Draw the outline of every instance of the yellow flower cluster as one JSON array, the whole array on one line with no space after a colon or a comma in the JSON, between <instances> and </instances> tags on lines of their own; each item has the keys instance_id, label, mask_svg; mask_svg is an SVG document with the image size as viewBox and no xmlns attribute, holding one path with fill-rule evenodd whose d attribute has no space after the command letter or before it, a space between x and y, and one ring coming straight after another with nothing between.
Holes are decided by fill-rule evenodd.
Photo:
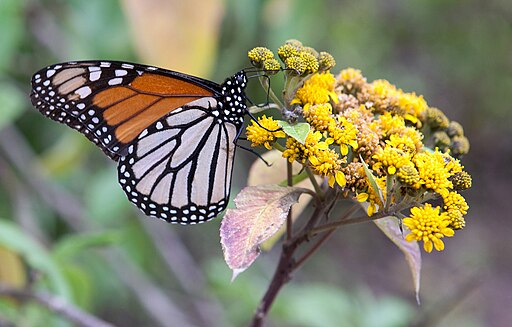
<instances>
[{"instance_id":1,"label":"yellow flower cluster","mask_svg":"<svg viewBox=\"0 0 512 327\"><path fill-rule=\"evenodd\" d=\"M406 237L406 241L423 241L425 251L429 253L435 248L436 250L440 251L444 250L444 243L441 238L450 237L454 235L454 231L449 227L451 220L446 212L441 212L439 207L433 208L431 204L427 203L422 207L416 207L412 208L410 217L402 219L402 223L409 228L411 232Z\"/></svg>"},{"instance_id":2,"label":"yellow flower cluster","mask_svg":"<svg viewBox=\"0 0 512 327\"><path fill-rule=\"evenodd\" d=\"M329 72L335 62L330 54L307 47L295 40L289 40L277 50L277 54L286 68L283 94L284 104L282 110L284 119L292 113L295 119L309 123L309 132L304 134L305 141L278 129L277 122L264 116L247 128L247 135L253 146L263 146L268 149L277 147L290 162L297 161L314 174L326 177L327 185L341 187L345 196L354 196L357 200L368 204L367 214L371 216L377 213L390 214L388 210L398 207L412 208L409 217L403 219L403 223L411 232L405 237L409 241L423 241L426 252L445 249L442 238L454 235L454 231L464 227L468 206L464 198L459 192L471 187L471 176L465 171L458 158L469 151L469 143L463 133L461 125L448 119L440 109L430 107L422 96L412 92L406 92L384 79L368 82L359 69L345 68L336 76ZM264 61L275 60L273 53L265 48L255 48L249 52L249 58L258 67L264 67ZM424 202L441 197L444 205L436 207ZM286 138L285 144L278 147L275 142L280 138Z\"/></svg>"},{"instance_id":3,"label":"yellow flower cluster","mask_svg":"<svg viewBox=\"0 0 512 327\"><path fill-rule=\"evenodd\" d=\"M258 124L254 121L251 122L251 125L246 128L246 132L247 138L251 143L252 147L263 145L266 149L271 150L272 148L272 144L279 138L285 138L286 134L281 130L277 122L271 117L267 118L264 114L263 116L258 118Z\"/></svg>"}]
</instances>

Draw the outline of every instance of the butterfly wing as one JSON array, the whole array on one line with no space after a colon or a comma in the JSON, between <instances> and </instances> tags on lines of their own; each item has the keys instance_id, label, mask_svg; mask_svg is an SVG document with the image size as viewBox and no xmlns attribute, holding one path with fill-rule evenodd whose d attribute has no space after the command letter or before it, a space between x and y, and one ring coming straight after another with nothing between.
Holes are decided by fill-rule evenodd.
<instances>
[{"instance_id":1,"label":"butterfly wing","mask_svg":"<svg viewBox=\"0 0 512 327\"><path fill-rule=\"evenodd\" d=\"M137 64L108 61L85 61L57 64L43 69L33 75L31 99L34 106L44 115L52 119L63 123L81 132L97 145L111 158L115 160L126 154L126 150L142 131L155 122L182 105L204 97L211 97L219 92L219 85L210 81L172 71Z\"/></svg>"},{"instance_id":2,"label":"butterfly wing","mask_svg":"<svg viewBox=\"0 0 512 327\"><path fill-rule=\"evenodd\" d=\"M223 121L210 114L212 108L216 108L218 101L210 96L188 104L172 112L146 129L128 149L128 154L120 159L118 167L119 182L130 200L142 210L146 215L160 218L172 223L191 224L200 223L213 218L225 209L229 199L231 175L235 148L234 141L239 131L237 126Z\"/></svg>"}]
</instances>

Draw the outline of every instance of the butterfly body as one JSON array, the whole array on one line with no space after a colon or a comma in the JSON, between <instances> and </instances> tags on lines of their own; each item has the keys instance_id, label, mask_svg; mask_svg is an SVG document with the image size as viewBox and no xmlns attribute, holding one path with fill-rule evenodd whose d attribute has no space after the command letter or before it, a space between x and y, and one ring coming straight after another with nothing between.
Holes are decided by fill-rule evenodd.
<instances>
[{"instance_id":1,"label":"butterfly body","mask_svg":"<svg viewBox=\"0 0 512 327\"><path fill-rule=\"evenodd\" d=\"M209 220L224 210L228 202L235 149L235 142L243 126L243 119L247 109L244 92L247 82L245 72L241 71L228 78L220 85L207 80L159 68L129 63L105 61L87 61L66 63L50 66L33 75L31 99L34 105L43 115L69 126L81 132L97 145L112 159L118 161L118 179L129 200L142 210L146 215L156 217L174 223L193 224Z\"/></svg>"}]
</instances>

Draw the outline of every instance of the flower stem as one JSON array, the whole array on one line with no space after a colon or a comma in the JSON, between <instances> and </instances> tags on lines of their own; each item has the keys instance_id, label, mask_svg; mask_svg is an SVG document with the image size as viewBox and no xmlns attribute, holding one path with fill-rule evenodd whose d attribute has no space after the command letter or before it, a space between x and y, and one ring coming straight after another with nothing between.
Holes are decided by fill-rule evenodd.
<instances>
[{"instance_id":1,"label":"flower stem","mask_svg":"<svg viewBox=\"0 0 512 327\"><path fill-rule=\"evenodd\" d=\"M279 108L282 111L284 107L283 103L281 101L275 94L271 88L269 84L268 79L264 79L264 78L260 76L258 78L262 86L272 100Z\"/></svg>"},{"instance_id":2,"label":"flower stem","mask_svg":"<svg viewBox=\"0 0 512 327\"><path fill-rule=\"evenodd\" d=\"M309 240L309 234L307 231L303 231L298 235L296 235L283 243L280 259L270 284L257 309L250 326L253 327L262 327L265 320L272 305L283 286L289 281L294 270L298 268L294 256L296 250L301 244ZM309 221L313 223L317 221L326 214L336 200L336 196L333 196L324 201L319 201ZM316 250L324 241L320 240L320 244L315 244ZM306 226L314 226L314 223L309 224ZM300 264L301 264L308 258L304 258Z\"/></svg>"},{"instance_id":3,"label":"flower stem","mask_svg":"<svg viewBox=\"0 0 512 327\"><path fill-rule=\"evenodd\" d=\"M292 217L292 208L291 206L287 216L286 227L286 239L289 240L292 238L292 226L293 222ZM287 185L289 186L293 186L293 177L292 164L291 162L287 160Z\"/></svg>"},{"instance_id":4,"label":"flower stem","mask_svg":"<svg viewBox=\"0 0 512 327\"><path fill-rule=\"evenodd\" d=\"M317 195L320 200L323 200L324 198L324 194L319 185L315 177L315 176L309 167L305 167L305 170L308 175Z\"/></svg>"}]
</instances>

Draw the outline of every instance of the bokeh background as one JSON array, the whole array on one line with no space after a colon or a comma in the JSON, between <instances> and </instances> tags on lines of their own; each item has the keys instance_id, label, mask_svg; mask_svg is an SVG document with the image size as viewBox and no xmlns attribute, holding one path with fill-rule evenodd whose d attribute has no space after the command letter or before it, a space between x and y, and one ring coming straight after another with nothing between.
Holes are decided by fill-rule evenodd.
<instances>
[{"instance_id":1,"label":"bokeh background","mask_svg":"<svg viewBox=\"0 0 512 327\"><path fill-rule=\"evenodd\" d=\"M402 254L373 224L365 224L342 229L294 277L281 294L270 315L268 326L510 326L512 319L512 206L511 195L512 134L512 2L505 0L399 0L319 1L297 0L195 0L116 0L0 0L0 281L15 286L26 286L65 298L69 302L117 326L247 326L275 268L279 248L262 255L252 267L231 283L231 273L223 262L218 230L221 219L196 227L174 226L143 217L126 199L117 183L115 165L80 134L43 117L32 108L28 98L30 76L38 69L56 62L86 59L111 59L146 63L205 77L219 82L236 71L250 65L245 55L251 47L262 45L274 50L287 39L296 38L315 49L329 52L338 60L334 73L348 66L361 69L368 80L386 78L405 90L423 94L430 105L441 108L451 120L461 121L472 148L462 162L473 177L473 188L464 194L470 206L466 228L447 241L444 252L423 255L421 306L416 305L410 275ZM36 305L26 305L4 298L0 299L0 326L72 326L68 321ZM232 195L244 186L253 155L238 150ZM266 98L252 86L248 96L262 103Z\"/></svg>"}]
</instances>

